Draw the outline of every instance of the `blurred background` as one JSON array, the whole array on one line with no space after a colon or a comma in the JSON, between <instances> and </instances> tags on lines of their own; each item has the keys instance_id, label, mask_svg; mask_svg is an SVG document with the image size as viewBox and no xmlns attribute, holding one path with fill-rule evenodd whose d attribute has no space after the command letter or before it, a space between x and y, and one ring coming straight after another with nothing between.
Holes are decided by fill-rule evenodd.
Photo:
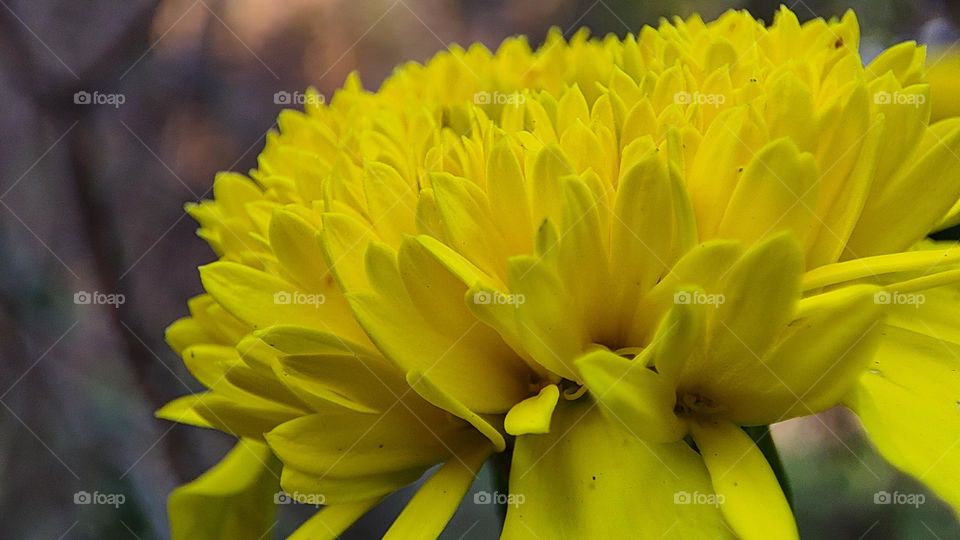
<instances>
[{"instance_id":1,"label":"blurred background","mask_svg":"<svg viewBox=\"0 0 960 540\"><path fill-rule=\"evenodd\" d=\"M220 459L233 442L223 434L155 420L152 412L168 400L200 389L162 339L165 326L186 313L186 299L201 291L196 266L213 260L213 253L194 235L195 223L183 213L183 203L208 197L215 171L250 169L283 104L274 97L313 85L328 97L354 69L372 90L402 61L426 59L449 44L479 41L493 48L508 35L525 34L538 44L552 25L569 34L582 25L599 34L635 32L662 16L700 14L709 19L730 8L746 8L769 22L779 2L576 0L232 0L98 1L0 0L0 539L166 538L169 534L164 510L171 488L193 478ZM856 421L843 411L831 411L819 417L783 423L774 429L792 485L803 538L959 538L960 529L947 507L929 495L921 506L874 504L877 491L925 493L919 485L891 471L858 434ZM924 0L865 0L854 2L798 0L791 7L802 18L839 16L848 8L857 9L863 30L863 54L868 58L895 42L914 38L946 50L958 36L960 2ZM469 495L446 533L449 538L496 538L499 528L497 509L472 503ZM396 494L347 534L352 538L379 537L410 493ZM275 534L283 537L314 509L283 505ZM112 504L85 504L84 494L113 494ZM483 474L474 489L490 489Z\"/></svg>"}]
</instances>

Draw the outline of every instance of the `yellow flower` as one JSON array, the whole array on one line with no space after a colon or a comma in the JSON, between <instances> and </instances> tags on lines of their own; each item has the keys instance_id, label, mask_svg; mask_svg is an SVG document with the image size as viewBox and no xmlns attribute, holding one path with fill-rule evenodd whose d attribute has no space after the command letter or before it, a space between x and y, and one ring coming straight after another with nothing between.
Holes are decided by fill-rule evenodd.
<instances>
[{"instance_id":1,"label":"yellow flower","mask_svg":"<svg viewBox=\"0 0 960 540\"><path fill-rule=\"evenodd\" d=\"M568 42L556 31L534 52L523 39L508 39L494 54L479 45L440 53L425 65L405 64L373 94L353 75L327 105L310 98L305 113L285 110L249 178L225 172L214 183L214 199L189 208L220 260L200 269L205 294L190 301L191 316L171 325L167 338L209 392L176 400L157 414L165 418L219 429L244 438L238 450L258 459L228 458L220 467L259 470L279 459L281 486L295 498L327 504L294 537L333 538L384 497L440 463L387 533L392 538L434 537L444 528L486 457L513 445L510 491L525 501L508 509L504 538L679 537L796 538L793 515L766 457L741 427L762 426L843 404L855 410L882 454L960 509L960 489L951 479L960 466L959 333L953 319L960 249L921 242L930 232L956 218L960 186L960 119L931 124L923 48L901 43L864 67L858 54L859 30L854 15L804 23L784 7L769 29L745 12L729 12L713 22L678 19L624 38L591 39L581 31ZM249 519L251 531L263 531L249 494L276 486L271 475L237 472L246 482L211 473L173 493L174 531L208 531Z\"/></svg>"}]
</instances>

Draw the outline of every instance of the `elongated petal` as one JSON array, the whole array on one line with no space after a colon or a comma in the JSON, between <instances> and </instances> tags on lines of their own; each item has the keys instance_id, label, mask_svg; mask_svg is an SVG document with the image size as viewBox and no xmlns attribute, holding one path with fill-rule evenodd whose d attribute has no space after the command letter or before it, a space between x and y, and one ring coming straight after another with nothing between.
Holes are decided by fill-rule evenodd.
<instances>
[{"instance_id":1,"label":"elongated petal","mask_svg":"<svg viewBox=\"0 0 960 540\"><path fill-rule=\"evenodd\" d=\"M205 288L223 308L254 329L263 329L276 324L293 324L318 328L343 335L346 339L363 343L367 341L349 313L348 307L339 295L308 295L294 285L275 276L239 264L228 262L217 262L201 267L201 277Z\"/></svg>"},{"instance_id":2,"label":"elongated petal","mask_svg":"<svg viewBox=\"0 0 960 540\"><path fill-rule=\"evenodd\" d=\"M639 295L646 292L667 271L670 257L673 216L669 177L666 169L656 152L651 152L629 169L620 180L612 228L611 251L612 263L619 273L630 275L634 279L617 281L623 289L622 298L623 309L632 307ZM628 318L633 312L626 312Z\"/></svg>"},{"instance_id":3,"label":"elongated petal","mask_svg":"<svg viewBox=\"0 0 960 540\"><path fill-rule=\"evenodd\" d=\"M382 415L345 413L336 415L316 415L304 416L283 424L267 435L268 442L281 460L295 468L316 474L342 478L430 466L447 453L442 440L421 423L401 404Z\"/></svg>"},{"instance_id":4,"label":"elongated petal","mask_svg":"<svg viewBox=\"0 0 960 540\"><path fill-rule=\"evenodd\" d=\"M725 283L722 299L711 319L711 340L701 369L708 369L713 377L722 377L724 373L729 374L737 365L752 364L762 357L793 316L794 304L799 296L801 275L803 270L802 255L792 235L781 234L751 248L731 269ZM690 364L688 371L695 371L702 366Z\"/></svg>"},{"instance_id":5,"label":"elongated petal","mask_svg":"<svg viewBox=\"0 0 960 540\"><path fill-rule=\"evenodd\" d=\"M471 410L482 413L502 413L525 396L528 371L525 364L494 331L473 316L464 301L467 287L413 238L403 243L397 264L390 261L387 254L377 255L377 249L368 250L371 281L378 285L378 293L354 293L348 295L354 314L359 322L386 356L404 372L415 370L430 372L431 378Z\"/></svg>"},{"instance_id":6,"label":"elongated petal","mask_svg":"<svg viewBox=\"0 0 960 540\"><path fill-rule=\"evenodd\" d=\"M427 480L418 490L384 536L384 540L431 540L439 537L444 528L459 506L461 500L469 489L477 473L492 450L489 446L481 446L460 454L446 463Z\"/></svg>"},{"instance_id":7,"label":"elongated petal","mask_svg":"<svg viewBox=\"0 0 960 540\"><path fill-rule=\"evenodd\" d=\"M800 152L790 139L780 139L766 146L746 167L726 209L718 231L718 237L740 239L748 245L783 230L793 232L802 243L805 239L813 219L813 209L816 203L818 171L812 155Z\"/></svg>"},{"instance_id":8,"label":"elongated petal","mask_svg":"<svg viewBox=\"0 0 960 540\"><path fill-rule=\"evenodd\" d=\"M564 286L558 275L543 260L528 256L519 256L511 259L509 265L510 289L524 301L516 307L520 336L524 347L537 362L554 372L571 380L576 378L572 363L588 341L587 330L579 318L565 315L577 312L572 308L573 300L564 291Z\"/></svg>"},{"instance_id":9,"label":"elongated petal","mask_svg":"<svg viewBox=\"0 0 960 540\"><path fill-rule=\"evenodd\" d=\"M813 315L791 322L791 334L781 342L748 373L743 373L741 382L735 386L722 381L709 389L709 395L727 406L727 416L742 425L756 425L773 423L794 417L817 413L839 404L866 369L883 332L883 306L874 294L883 294L879 288L868 286L846 287L827 294L830 298Z\"/></svg>"},{"instance_id":10,"label":"elongated petal","mask_svg":"<svg viewBox=\"0 0 960 540\"><path fill-rule=\"evenodd\" d=\"M197 401L201 398L203 394L193 394L174 399L166 404L155 412L155 417L198 427L213 428L212 424L196 412L195 407Z\"/></svg>"},{"instance_id":11,"label":"elongated petal","mask_svg":"<svg viewBox=\"0 0 960 540\"><path fill-rule=\"evenodd\" d=\"M360 412L382 412L394 404L407 389L401 374L382 358L332 354L328 355L288 355L280 358L278 371L284 382L303 400L317 407L319 411L330 411L330 406L324 406L324 402L336 404Z\"/></svg>"},{"instance_id":12,"label":"elongated petal","mask_svg":"<svg viewBox=\"0 0 960 540\"><path fill-rule=\"evenodd\" d=\"M288 540L336 540L355 522L379 502L381 498L374 498L360 501L329 506L322 509L309 519L288 537Z\"/></svg>"},{"instance_id":13,"label":"elongated petal","mask_svg":"<svg viewBox=\"0 0 960 540\"><path fill-rule=\"evenodd\" d=\"M279 488L276 461L265 444L248 440L241 440L227 456L214 467L195 480L178 488L170 495L168 503L172 539L177 540L221 540L267 535L273 526L276 507L273 499Z\"/></svg>"},{"instance_id":14,"label":"elongated petal","mask_svg":"<svg viewBox=\"0 0 960 540\"><path fill-rule=\"evenodd\" d=\"M270 243L279 261L294 281L307 290L330 293L333 279L328 273L328 268L320 245L316 238L318 229L293 212L276 210L271 218L269 231Z\"/></svg>"},{"instance_id":15,"label":"elongated petal","mask_svg":"<svg viewBox=\"0 0 960 540\"><path fill-rule=\"evenodd\" d=\"M724 516L738 537L747 540L775 538L784 539L799 538L796 524L789 506L773 472L763 455L750 438L737 426L724 422L711 422L691 423L692 434L709 471L713 487Z\"/></svg>"},{"instance_id":16,"label":"elongated petal","mask_svg":"<svg viewBox=\"0 0 960 540\"><path fill-rule=\"evenodd\" d=\"M412 371L407 374L406 379L411 388L425 400L439 409L446 411L470 424L475 428L492 443L497 451L504 451L506 444L503 436L488 419L477 414L441 387L436 384L422 372Z\"/></svg>"},{"instance_id":17,"label":"elongated petal","mask_svg":"<svg viewBox=\"0 0 960 540\"><path fill-rule=\"evenodd\" d=\"M554 424L549 434L522 436L518 438L511 469L510 490L518 504L508 506L502 539L589 538L659 538L663 537L696 538L732 538L718 510L714 505L686 504L691 493L710 493L710 480L699 456L684 442L665 444L647 443L618 424L611 423L588 399L560 404L554 415ZM625 497L628 492L637 496Z\"/></svg>"},{"instance_id":18,"label":"elongated petal","mask_svg":"<svg viewBox=\"0 0 960 540\"><path fill-rule=\"evenodd\" d=\"M167 404L156 413L158 417L173 421L188 423L202 427L212 427L237 436L259 439L266 433L278 425L302 414L299 410L263 399L251 394L239 400L221 395L214 392L205 392L179 398Z\"/></svg>"},{"instance_id":19,"label":"elongated petal","mask_svg":"<svg viewBox=\"0 0 960 540\"><path fill-rule=\"evenodd\" d=\"M867 278L875 278L894 273L916 271L926 274L950 266L955 266L960 260L960 249L953 245L945 246L937 245L937 249L929 249L859 258L822 266L806 273L803 279L803 289L807 291L835 284Z\"/></svg>"},{"instance_id":20,"label":"elongated petal","mask_svg":"<svg viewBox=\"0 0 960 540\"><path fill-rule=\"evenodd\" d=\"M894 252L905 250L931 232L946 215L960 196L960 161L957 157L960 152L960 119L952 119L926 129L921 154L911 161L895 176L886 189L873 195L867 202L860 219L847 245L846 256L853 257ZM887 226L892 217L896 219L896 227Z\"/></svg>"}]
</instances>

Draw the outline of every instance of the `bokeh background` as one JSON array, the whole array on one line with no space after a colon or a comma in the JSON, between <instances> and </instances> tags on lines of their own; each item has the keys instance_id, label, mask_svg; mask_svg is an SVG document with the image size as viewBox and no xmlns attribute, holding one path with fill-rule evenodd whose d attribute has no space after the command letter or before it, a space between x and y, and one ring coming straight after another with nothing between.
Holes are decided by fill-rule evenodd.
<instances>
[{"instance_id":1,"label":"bokeh background","mask_svg":"<svg viewBox=\"0 0 960 540\"><path fill-rule=\"evenodd\" d=\"M214 258L183 211L183 203L209 197L215 171L250 169L283 104L274 99L278 92L296 93L311 84L328 96L356 69L367 88L375 89L397 63L423 60L452 43L483 42L493 49L504 37L522 33L538 44L552 25L569 34L582 25L600 34L634 32L664 16L699 13L709 19L730 8L744 8L769 21L779 2L634 1L622 0L232 0L0 0L0 539L167 538L169 533L164 510L171 488L197 476L224 454L233 441L224 435L156 420L152 412L167 400L200 389L162 339L165 326L186 313L186 299L201 291L196 267ZM775 432L792 485L803 538L959 538L960 530L950 510L930 495L919 507L874 504L877 491L926 493L920 485L891 471L859 435L856 420L841 410L776 426ZM791 5L801 18L840 16L848 8L857 9L863 29L863 55L868 58L895 42L914 38L946 51L958 36L960 1L868 0L853 2L798 0ZM497 510L468 497L446 533L449 538L496 538L499 527ZM347 534L352 538L378 538L410 493L396 494ZM284 504L274 534L283 537L314 509ZM124 495L120 505L77 504L80 492ZM119 306L76 303L84 293L123 295ZM473 488L491 490L486 472ZM74 95L86 91L91 104Z\"/></svg>"}]
</instances>

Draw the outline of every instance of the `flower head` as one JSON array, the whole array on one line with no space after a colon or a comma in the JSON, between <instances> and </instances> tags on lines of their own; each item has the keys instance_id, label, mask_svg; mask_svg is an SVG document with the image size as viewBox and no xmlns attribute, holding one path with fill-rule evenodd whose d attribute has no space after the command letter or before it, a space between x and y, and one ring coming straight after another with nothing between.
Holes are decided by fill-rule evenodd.
<instances>
[{"instance_id":1,"label":"flower head","mask_svg":"<svg viewBox=\"0 0 960 540\"><path fill-rule=\"evenodd\" d=\"M391 529L391 535L439 533L488 454L514 445L510 490L525 495L525 504L508 510L505 537L690 536L797 537L791 510L766 459L742 426L760 426L846 404L856 410L883 453L906 471L923 477L922 463L939 453L943 468L960 463L947 443L913 448L894 437L902 422L894 409L904 402L945 419L948 436L960 435L956 414L943 408L959 386L947 385L928 402L893 393L890 384L913 388L889 349L932 340L930 331L903 328L903 312L882 295L910 294L955 283L960 250L916 243L953 218L960 191L960 120L931 124L923 49L909 42L892 48L864 67L859 56L857 19L799 21L784 7L770 28L743 12L728 12L716 21L674 20L623 38L552 35L535 51L521 38L507 40L494 54L479 45L440 53L424 65L404 65L373 94L353 75L331 101L309 100L306 112L284 111L250 177L224 172L214 182L214 199L189 208L220 260L200 269L206 293L190 302L191 315L170 327L168 339L209 392L176 400L160 416L228 431L280 464L285 491L323 495L328 506L301 529L320 536L335 535L382 498L442 462ZM677 493L713 493L722 505L677 505ZM944 479L926 478L937 492L960 507L960 493ZM919 345L915 354L940 369L957 363ZM946 298L919 321L943 315ZM202 491L202 480L173 497Z\"/></svg>"}]
</instances>

